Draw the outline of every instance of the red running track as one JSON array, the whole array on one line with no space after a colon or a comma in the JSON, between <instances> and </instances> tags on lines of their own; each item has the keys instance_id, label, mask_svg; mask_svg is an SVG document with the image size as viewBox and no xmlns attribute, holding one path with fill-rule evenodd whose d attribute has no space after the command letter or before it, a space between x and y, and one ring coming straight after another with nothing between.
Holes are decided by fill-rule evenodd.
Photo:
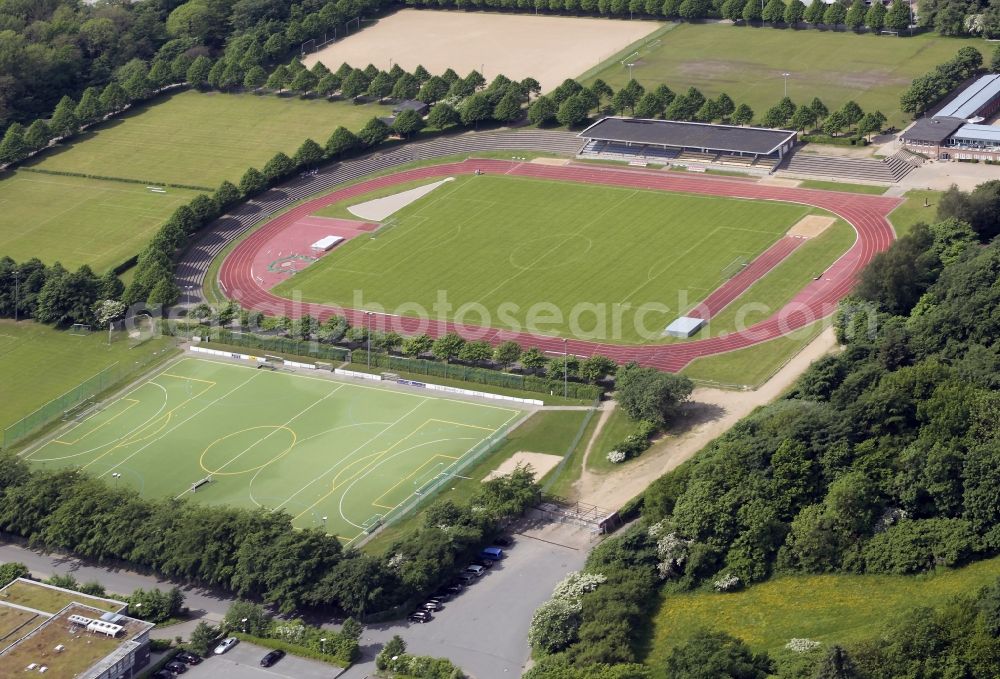
<instances>
[{"instance_id":1,"label":"red running track","mask_svg":"<svg viewBox=\"0 0 1000 679\"><path fill-rule=\"evenodd\" d=\"M897 198L763 185L758 183L676 173L599 167L555 166L480 159L420 168L380 177L334 191L301 204L260 227L237 246L222 264L219 277L226 294L249 309L295 318L305 314L324 319L334 314L344 315L352 325L366 325L378 329L391 329L406 335L425 332L434 337L450 332L495 343L508 340L560 355L565 350L577 356L605 355L620 363L631 361L675 373L696 358L737 350L787 334L833 313L839 300L849 292L863 266L892 243L895 235L886 215L903 201ZM258 251L278 233L290 225L324 207L382 188L410 181L473 173L477 169L485 172L544 179L704 195L797 203L825 209L843 218L856 229L858 237L854 245L817 280L811 282L777 313L744 330L723 336L672 344L624 345L515 332L428 319L376 314L366 321L365 312L280 298L261 288L252 278L251 265Z\"/></svg>"},{"instance_id":2,"label":"red running track","mask_svg":"<svg viewBox=\"0 0 1000 679\"><path fill-rule=\"evenodd\" d=\"M726 281L686 315L707 320L714 317L723 309L735 300L758 280L783 261L806 241L802 238L785 236L747 265L738 273Z\"/></svg>"}]
</instances>

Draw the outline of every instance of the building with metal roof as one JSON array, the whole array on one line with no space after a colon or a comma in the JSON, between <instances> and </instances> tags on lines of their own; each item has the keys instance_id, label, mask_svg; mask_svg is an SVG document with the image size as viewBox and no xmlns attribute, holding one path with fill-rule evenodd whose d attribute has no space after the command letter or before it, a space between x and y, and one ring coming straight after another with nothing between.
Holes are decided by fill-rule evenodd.
<instances>
[{"instance_id":1,"label":"building with metal roof","mask_svg":"<svg viewBox=\"0 0 1000 679\"><path fill-rule=\"evenodd\" d=\"M651 146L708 153L712 152L754 156L781 155L793 146L798 135L795 131L680 121L610 117L594 122L577 136L588 140L618 143L633 146Z\"/></svg>"},{"instance_id":2,"label":"building with metal roof","mask_svg":"<svg viewBox=\"0 0 1000 679\"><path fill-rule=\"evenodd\" d=\"M983 75L958 93L935 114L935 118L939 117L958 118L971 122L979 122L997 112L1000 107L1000 74Z\"/></svg>"}]
</instances>

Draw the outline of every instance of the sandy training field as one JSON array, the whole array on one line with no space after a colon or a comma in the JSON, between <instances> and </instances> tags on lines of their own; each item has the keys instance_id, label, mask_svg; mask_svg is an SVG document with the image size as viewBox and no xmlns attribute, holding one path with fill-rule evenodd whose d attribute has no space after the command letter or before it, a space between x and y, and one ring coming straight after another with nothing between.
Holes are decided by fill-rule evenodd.
<instances>
[{"instance_id":1,"label":"sandy training field","mask_svg":"<svg viewBox=\"0 0 1000 679\"><path fill-rule=\"evenodd\" d=\"M535 475L536 481L542 478L550 471L556 467L563 458L562 456L523 451L519 451L499 465L496 469L490 472L483 480L484 482L513 472L517 466L530 466Z\"/></svg>"},{"instance_id":2,"label":"sandy training field","mask_svg":"<svg viewBox=\"0 0 1000 679\"><path fill-rule=\"evenodd\" d=\"M788 231L786 235L795 237L807 239L816 237L822 233L837 220L833 217L818 215L810 215L803 218Z\"/></svg>"},{"instance_id":3,"label":"sandy training field","mask_svg":"<svg viewBox=\"0 0 1000 679\"><path fill-rule=\"evenodd\" d=\"M319 60L334 71L344 62L361 69L369 63L387 71L394 62L410 72L420 63L432 73L439 74L450 67L463 76L471 70L483 70L488 81L500 73L516 80L531 76L540 82L544 91L551 90L565 79L575 77L658 28L661 24L649 21L626 21L602 19L458 12L405 9L378 21L375 25L305 57L304 62L309 68Z\"/></svg>"}]
</instances>

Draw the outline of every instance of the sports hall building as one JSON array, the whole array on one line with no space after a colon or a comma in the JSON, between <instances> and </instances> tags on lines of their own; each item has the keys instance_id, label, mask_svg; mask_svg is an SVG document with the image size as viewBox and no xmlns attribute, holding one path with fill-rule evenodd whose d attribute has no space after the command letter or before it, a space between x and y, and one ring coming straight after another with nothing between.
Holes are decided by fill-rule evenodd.
<instances>
[{"instance_id":1,"label":"sports hall building","mask_svg":"<svg viewBox=\"0 0 1000 679\"><path fill-rule=\"evenodd\" d=\"M1000 74L990 74L979 78L958 93L933 116L919 119L901 135L902 144L907 149L937 160L967 160L1000 161L1000 126L982 124L1000 110Z\"/></svg>"},{"instance_id":2,"label":"sports hall building","mask_svg":"<svg viewBox=\"0 0 1000 679\"><path fill-rule=\"evenodd\" d=\"M752 171L771 172L792 149L797 139L796 131L775 129L665 120L607 117L592 124L577 135L585 141L578 155L585 158L624 160L637 165L649 163L684 166L693 169L707 165L720 165Z\"/></svg>"}]
</instances>

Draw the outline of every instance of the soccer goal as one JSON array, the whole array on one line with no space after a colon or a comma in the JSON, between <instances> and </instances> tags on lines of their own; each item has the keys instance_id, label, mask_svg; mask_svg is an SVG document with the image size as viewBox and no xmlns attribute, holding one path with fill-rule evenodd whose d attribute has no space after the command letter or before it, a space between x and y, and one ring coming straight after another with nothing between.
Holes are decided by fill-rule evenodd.
<instances>
[{"instance_id":1,"label":"soccer goal","mask_svg":"<svg viewBox=\"0 0 1000 679\"><path fill-rule=\"evenodd\" d=\"M722 276L724 280L728 280L736 275L748 265L749 261L746 257L740 256L736 258L722 269Z\"/></svg>"},{"instance_id":2,"label":"soccer goal","mask_svg":"<svg viewBox=\"0 0 1000 679\"><path fill-rule=\"evenodd\" d=\"M213 479L211 475L203 478L192 483L190 489L192 493L197 493L198 489L212 482Z\"/></svg>"},{"instance_id":3,"label":"soccer goal","mask_svg":"<svg viewBox=\"0 0 1000 679\"><path fill-rule=\"evenodd\" d=\"M89 335L91 332L91 326L87 324L73 324L69 332L70 335L83 336Z\"/></svg>"},{"instance_id":4,"label":"soccer goal","mask_svg":"<svg viewBox=\"0 0 1000 679\"><path fill-rule=\"evenodd\" d=\"M101 410L101 404L97 402L92 398L89 398L72 408L65 410L63 414L63 421L81 421L90 415Z\"/></svg>"},{"instance_id":5,"label":"soccer goal","mask_svg":"<svg viewBox=\"0 0 1000 679\"><path fill-rule=\"evenodd\" d=\"M381 514L375 514L362 524L362 529L365 535L370 535L381 526L384 516Z\"/></svg>"}]
</instances>

